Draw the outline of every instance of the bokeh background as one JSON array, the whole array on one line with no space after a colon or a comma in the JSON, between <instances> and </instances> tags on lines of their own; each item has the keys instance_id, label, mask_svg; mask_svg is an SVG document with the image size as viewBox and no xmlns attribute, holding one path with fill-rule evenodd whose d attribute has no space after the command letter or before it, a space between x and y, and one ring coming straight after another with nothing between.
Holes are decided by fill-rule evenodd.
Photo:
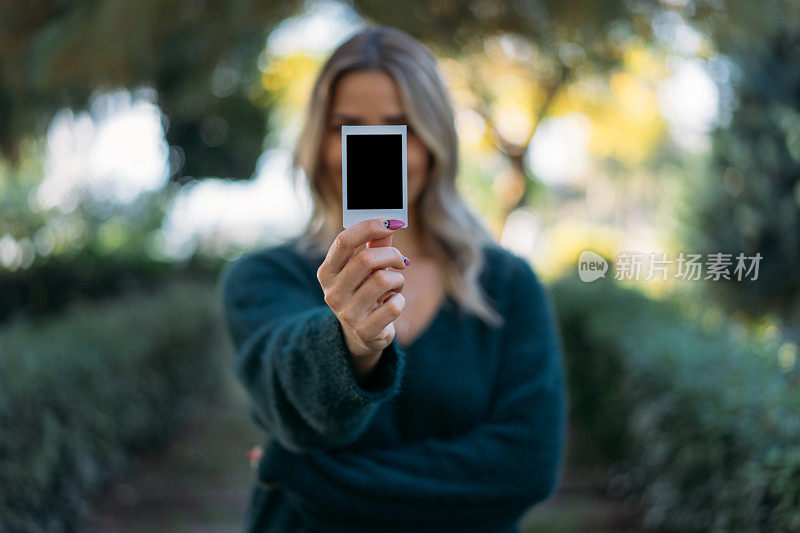
<instances>
[{"instance_id":1,"label":"bokeh background","mask_svg":"<svg viewBox=\"0 0 800 533\"><path fill-rule=\"evenodd\" d=\"M301 231L311 209L308 193L290 182L289 163L311 84L328 54L352 33L373 22L396 26L416 36L433 50L455 101L460 142L460 189L504 246L529 259L554 296L564 343L570 393L570 426L566 470L557 494L522 517L522 531L800 530L800 421L797 364L800 316L800 3L790 0L618 0L254 1L1 0L0 16L0 531L234 531L240 528L253 475L246 452L265 440L246 415L246 398L232 376L232 352L220 320L216 285L221 267L250 250L279 242ZM616 280L617 255L625 251L676 258L681 254L762 254L757 279L680 279L675 261L666 275ZM576 261L583 250L593 250L611 264L605 277L587 284L579 279Z\"/></svg>"}]
</instances>

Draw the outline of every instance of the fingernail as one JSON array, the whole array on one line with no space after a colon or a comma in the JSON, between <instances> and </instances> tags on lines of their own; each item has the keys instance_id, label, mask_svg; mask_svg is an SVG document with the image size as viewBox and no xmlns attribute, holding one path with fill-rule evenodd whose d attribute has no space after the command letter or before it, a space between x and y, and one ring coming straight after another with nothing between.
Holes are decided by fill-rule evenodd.
<instances>
[{"instance_id":1,"label":"fingernail","mask_svg":"<svg viewBox=\"0 0 800 533\"><path fill-rule=\"evenodd\" d=\"M410 259L403 255L403 260L405 265L408 266L410 263Z\"/></svg>"},{"instance_id":2,"label":"fingernail","mask_svg":"<svg viewBox=\"0 0 800 533\"><path fill-rule=\"evenodd\" d=\"M394 230L399 228L405 225L404 221L393 219L384 220L383 224L386 228Z\"/></svg>"}]
</instances>

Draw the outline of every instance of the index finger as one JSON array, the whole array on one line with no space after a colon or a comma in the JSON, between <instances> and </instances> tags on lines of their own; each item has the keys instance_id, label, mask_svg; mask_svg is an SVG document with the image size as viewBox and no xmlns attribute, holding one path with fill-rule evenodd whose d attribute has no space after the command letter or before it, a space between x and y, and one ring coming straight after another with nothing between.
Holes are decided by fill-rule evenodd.
<instances>
[{"instance_id":1,"label":"index finger","mask_svg":"<svg viewBox=\"0 0 800 533\"><path fill-rule=\"evenodd\" d=\"M385 238L393 234L395 230L405 225L402 221L391 219L368 219L353 225L339 233L330 248L321 268L325 275L332 277L339 273L355 252L358 247L372 240Z\"/></svg>"}]
</instances>

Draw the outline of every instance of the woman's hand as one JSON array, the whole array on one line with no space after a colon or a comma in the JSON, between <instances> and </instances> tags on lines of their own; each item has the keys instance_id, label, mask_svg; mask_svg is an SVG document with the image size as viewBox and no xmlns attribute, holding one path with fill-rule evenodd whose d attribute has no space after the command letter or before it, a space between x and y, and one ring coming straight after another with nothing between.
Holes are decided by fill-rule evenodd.
<instances>
[{"instance_id":1,"label":"woman's hand","mask_svg":"<svg viewBox=\"0 0 800 533\"><path fill-rule=\"evenodd\" d=\"M340 232L332 244L325 259L318 269L317 278L323 290L325 301L333 311L341 323L347 347L351 355L357 374L364 375L376 364L382 352L395 338L394 322L404 310L405 299L400 292L404 285L404 278L401 273L388 268L404 269L409 262L398 249L390 246L369 247L356 251L361 246L375 240L391 243L391 235L399 226L396 221L388 228L386 219L370 219L354 225Z\"/></svg>"}]
</instances>

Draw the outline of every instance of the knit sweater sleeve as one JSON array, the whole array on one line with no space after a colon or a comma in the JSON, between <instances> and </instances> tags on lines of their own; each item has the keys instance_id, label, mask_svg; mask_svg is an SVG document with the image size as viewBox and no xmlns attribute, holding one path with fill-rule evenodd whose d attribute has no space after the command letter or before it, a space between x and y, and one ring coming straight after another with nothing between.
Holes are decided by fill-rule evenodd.
<instances>
[{"instance_id":1,"label":"knit sweater sleeve","mask_svg":"<svg viewBox=\"0 0 800 533\"><path fill-rule=\"evenodd\" d=\"M283 448L296 452L333 448L353 442L362 434L380 404L398 393L405 365L405 354L395 340L384 350L378 363L365 381L357 381L338 318L318 294L322 291L305 277L296 259L279 247L260 254L248 255L226 268L221 277L221 296L226 324L235 348L235 373L248 392L253 416Z\"/></svg>"},{"instance_id":2,"label":"knit sweater sleeve","mask_svg":"<svg viewBox=\"0 0 800 533\"><path fill-rule=\"evenodd\" d=\"M281 480L306 513L324 523L355 521L366 524L392 524L421 531L426 527L459 526L461 531L490 531L513 524L528 507L546 498L555 490L560 473L566 429L566 400L560 341L550 298L528 264L521 258L513 256L503 346L496 377L494 402L488 418L468 433L451 440L430 439L394 448L353 452L345 450L307 454L303 457L286 454L271 461L275 478L281 478L281 464L288 475Z\"/></svg>"}]
</instances>

